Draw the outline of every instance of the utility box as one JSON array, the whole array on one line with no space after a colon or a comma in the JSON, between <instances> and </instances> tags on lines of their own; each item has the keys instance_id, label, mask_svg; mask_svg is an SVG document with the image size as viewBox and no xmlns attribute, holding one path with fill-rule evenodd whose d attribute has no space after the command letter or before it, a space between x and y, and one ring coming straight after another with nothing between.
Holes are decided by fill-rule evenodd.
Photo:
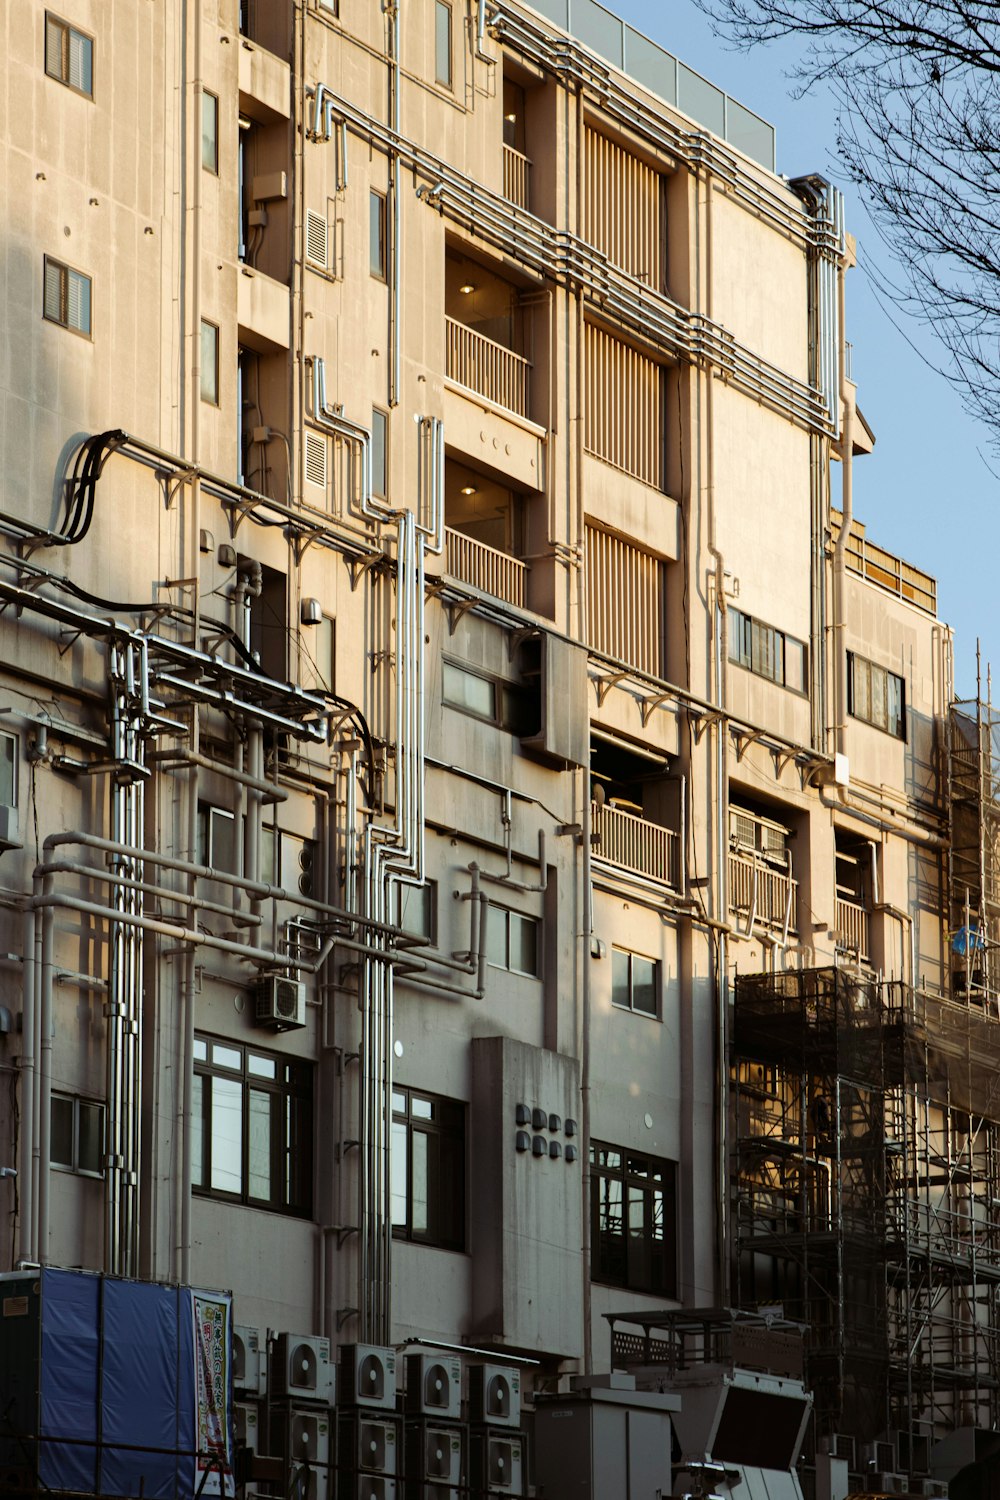
<instances>
[{"instance_id":1,"label":"utility box","mask_svg":"<svg viewBox=\"0 0 1000 1500\"><path fill-rule=\"evenodd\" d=\"M616 1372L610 1375L574 1378L570 1393L536 1398L534 1437L534 1469L538 1500L648 1500L657 1494L670 1495L672 1488L671 1453L671 1415L680 1409L680 1399L674 1395L636 1390L634 1378Z\"/></svg>"},{"instance_id":2,"label":"utility box","mask_svg":"<svg viewBox=\"0 0 1000 1500\"><path fill-rule=\"evenodd\" d=\"M0 1491L16 1495L69 1492L106 1497L142 1495L147 1500L190 1500L191 1495L233 1496L232 1307L230 1294L122 1280L89 1273L44 1268L0 1275Z\"/></svg>"}]
</instances>

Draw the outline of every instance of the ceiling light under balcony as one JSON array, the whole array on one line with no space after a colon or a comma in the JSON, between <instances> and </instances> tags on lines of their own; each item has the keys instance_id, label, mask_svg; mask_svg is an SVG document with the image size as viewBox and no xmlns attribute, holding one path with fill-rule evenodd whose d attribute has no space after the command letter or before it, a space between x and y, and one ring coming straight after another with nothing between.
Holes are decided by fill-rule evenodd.
<instances>
[{"instance_id":1,"label":"ceiling light under balcony","mask_svg":"<svg viewBox=\"0 0 1000 1500\"><path fill-rule=\"evenodd\" d=\"M459 291L464 295L472 295L476 290L475 284L470 283L466 283L459 287Z\"/></svg>"},{"instance_id":2,"label":"ceiling light under balcony","mask_svg":"<svg viewBox=\"0 0 1000 1500\"><path fill-rule=\"evenodd\" d=\"M460 492L464 496L472 496L478 493L477 486L469 484L462 487Z\"/></svg>"}]
</instances>

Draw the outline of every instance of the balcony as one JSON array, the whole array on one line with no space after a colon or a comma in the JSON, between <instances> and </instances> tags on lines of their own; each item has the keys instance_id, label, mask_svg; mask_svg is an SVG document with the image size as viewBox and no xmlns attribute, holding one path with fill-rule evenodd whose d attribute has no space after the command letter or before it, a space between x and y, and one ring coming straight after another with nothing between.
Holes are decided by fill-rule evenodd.
<instances>
[{"instance_id":1,"label":"balcony","mask_svg":"<svg viewBox=\"0 0 1000 1500\"><path fill-rule=\"evenodd\" d=\"M628 871L656 880L675 890L679 889L679 837L674 831L648 821L644 818L607 804L593 802L592 807L592 830L595 857Z\"/></svg>"},{"instance_id":2,"label":"balcony","mask_svg":"<svg viewBox=\"0 0 1000 1500\"><path fill-rule=\"evenodd\" d=\"M731 850L729 856L729 874L730 906L733 913L745 918L748 931L756 923L790 932L797 931L797 897L798 881L754 854Z\"/></svg>"},{"instance_id":3,"label":"balcony","mask_svg":"<svg viewBox=\"0 0 1000 1500\"><path fill-rule=\"evenodd\" d=\"M524 417L528 415L528 377L529 361L517 353L452 317L446 317L447 345L447 360L446 371L448 378L473 391L494 404Z\"/></svg>"},{"instance_id":4,"label":"balcony","mask_svg":"<svg viewBox=\"0 0 1000 1500\"><path fill-rule=\"evenodd\" d=\"M529 158L511 145L503 144L503 195L508 201L525 210L529 209L529 177L531 164Z\"/></svg>"},{"instance_id":5,"label":"balcony","mask_svg":"<svg viewBox=\"0 0 1000 1500\"><path fill-rule=\"evenodd\" d=\"M870 919L868 910L864 905L838 895L835 900L835 944L838 952L854 957L861 962L868 962L870 955Z\"/></svg>"},{"instance_id":6,"label":"balcony","mask_svg":"<svg viewBox=\"0 0 1000 1500\"><path fill-rule=\"evenodd\" d=\"M477 590L521 609L525 608L527 566L515 557L446 526L446 566L448 573Z\"/></svg>"},{"instance_id":7,"label":"balcony","mask_svg":"<svg viewBox=\"0 0 1000 1500\"><path fill-rule=\"evenodd\" d=\"M912 603L929 615L936 617L936 582L934 578L867 539L865 525L853 519L845 550L846 568L860 577L902 600ZM842 525L842 514L836 511L831 511L831 529L834 539L838 538Z\"/></svg>"}]
</instances>

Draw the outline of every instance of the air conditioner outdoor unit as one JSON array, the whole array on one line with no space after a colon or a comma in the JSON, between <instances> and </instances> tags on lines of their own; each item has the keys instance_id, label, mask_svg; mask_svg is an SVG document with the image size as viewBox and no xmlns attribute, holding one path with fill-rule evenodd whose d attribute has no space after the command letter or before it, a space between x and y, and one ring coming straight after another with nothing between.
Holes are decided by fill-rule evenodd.
<instances>
[{"instance_id":1,"label":"air conditioner outdoor unit","mask_svg":"<svg viewBox=\"0 0 1000 1500\"><path fill-rule=\"evenodd\" d=\"M285 1493L299 1500L328 1500L335 1492L333 1469L335 1454L332 1439L330 1414L318 1408L306 1409L293 1408L285 1413L272 1413L272 1452L280 1451L286 1467Z\"/></svg>"},{"instance_id":2,"label":"air conditioner outdoor unit","mask_svg":"<svg viewBox=\"0 0 1000 1500\"><path fill-rule=\"evenodd\" d=\"M419 1450L411 1455L409 1449L407 1455L407 1476L420 1476L421 1482L444 1486L460 1486L462 1482L462 1438L460 1429L427 1425L419 1430L420 1445ZM439 1492L436 1487L432 1492L436 1497Z\"/></svg>"},{"instance_id":3,"label":"air conditioner outdoor unit","mask_svg":"<svg viewBox=\"0 0 1000 1500\"><path fill-rule=\"evenodd\" d=\"M473 1432L471 1436L472 1458L472 1487L474 1493L488 1496L499 1495L523 1496L524 1492L523 1483L523 1438L520 1432L490 1432L477 1434Z\"/></svg>"},{"instance_id":4,"label":"air conditioner outdoor unit","mask_svg":"<svg viewBox=\"0 0 1000 1500\"><path fill-rule=\"evenodd\" d=\"M266 1360L261 1354L258 1330L247 1326L236 1325L233 1330L233 1386L236 1391L256 1396L264 1396L266 1392Z\"/></svg>"},{"instance_id":5,"label":"air conditioner outdoor unit","mask_svg":"<svg viewBox=\"0 0 1000 1500\"><path fill-rule=\"evenodd\" d=\"M356 1474L346 1474L342 1468L339 1476L337 1494L338 1500L396 1500L400 1492L395 1478L382 1475Z\"/></svg>"},{"instance_id":6,"label":"air conditioner outdoor unit","mask_svg":"<svg viewBox=\"0 0 1000 1500\"><path fill-rule=\"evenodd\" d=\"M259 1426L259 1413L255 1404L237 1401L233 1406L234 1437L236 1444L256 1452L260 1451Z\"/></svg>"},{"instance_id":7,"label":"air conditioner outdoor unit","mask_svg":"<svg viewBox=\"0 0 1000 1500\"><path fill-rule=\"evenodd\" d=\"M948 1490L947 1482L939 1479L924 1478L920 1483L919 1493L926 1497L938 1497L938 1500L947 1500Z\"/></svg>"},{"instance_id":8,"label":"air conditioner outdoor unit","mask_svg":"<svg viewBox=\"0 0 1000 1500\"><path fill-rule=\"evenodd\" d=\"M397 1462L397 1431L394 1423L358 1418L357 1423L357 1462L359 1468L378 1473L395 1474Z\"/></svg>"},{"instance_id":9,"label":"air conditioner outdoor unit","mask_svg":"<svg viewBox=\"0 0 1000 1500\"><path fill-rule=\"evenodd\" d=\"M863 1468L881 1475L895 1472L897 1468L895 1443L883 1439L861 1445L860 1461Z\"/></svg>"},{"instance_id":10,"label":"air conditioner outdoor unit","mask_svg":"<svg viewBox=\"0 0 1000 1500\"><path fill-rule=\"evenodd\" d=\"M305 982L277 975L267 975L262 978L255 990L255 1016L257 1024L267 1026L277 1030L286 1030L305 1026Z\"/></svg>"},{"instance_id":11,"label":"air conditioner outdoor unit","mask_svg":"<svg viewBox=\"0 0 1000 1500\"><path fill-rule=\"evenodd\" d=\"M471 1367L469 1373L469 1422L502 1426L518 1427L520 1423L520 1372L512 1367L484 1365Z\"/></svg>"},{"instance_id":12,"label":"air conditioner outdoor unit","mask_svg":"<svg viewBox=\"0 0 1000 1500\"><path fill-rule=\"evenodd\" d=\"M340 1347L340 1403L344 1406L361 1406L394 1411L396 1398L396 1357L393 1349L363 1344L347 1344Z\"/></svg>"},{"instance_id":13,"label":"air conditioner outdoor unit","mask_svg":"<svg viewBox=\"0 0 1000 1500\"><path fill-rule=\"evenodd\" d=\"M335 1400L336 1370L330 1359L330 1341L324 1338L285 1333L277 1336L271 1358L271 1391L273 1397L333 1405Z\"/></svg>"},{"instance_id":14,"label":"air conditioner outdoor unit","mask_svg":"<svg viewBox=\"0 0 1000 1500\"><path fill-rule=\"evenodd\" d=\"M461 1419L461 1358L430 1352L407 1354L406 1359L406 1412L456 1420Z\"/></svg>"}]
</instances>

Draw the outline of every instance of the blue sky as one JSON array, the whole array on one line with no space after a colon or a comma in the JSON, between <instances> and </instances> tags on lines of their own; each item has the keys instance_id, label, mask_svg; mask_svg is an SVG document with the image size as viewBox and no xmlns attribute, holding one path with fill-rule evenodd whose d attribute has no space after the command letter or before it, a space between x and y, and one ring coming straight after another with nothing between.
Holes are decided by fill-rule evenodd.
<instances>
[{"instance_id":1,"label":"blue sky","mask_svg":"<svg viewBox=\"0 0 1000 1500\"><path fill-rule=\"evenodd\" d=\"M986 430L966 415L952 387L926 365L912 345L936 358L935 342L925 330L907 320L898 332L877 302L861 267L865 257L877 261L887 255L854 190L842 181L833 158L834 122L831 100L822 91L803 99L793 99L783 65L794 58L793 45L735 53L715 37L693 0L603 0L607 6L777 127L777 170L791 177L818 170L845 190L848 227L859 241L859 266L848 278L848 337L854 345L853 369L859 404L876 435L875 452L855 462L855 516L867 525L869 538L937 577L939 615L955 629L955 677L960 696L975 693L975 638L981 637L984 663L991 660L1000 674L1000 616L995 606L1000 549L999 483L986 464L1000 472L1000 460L989 452Z\"/></svg>"}]
</instances>

